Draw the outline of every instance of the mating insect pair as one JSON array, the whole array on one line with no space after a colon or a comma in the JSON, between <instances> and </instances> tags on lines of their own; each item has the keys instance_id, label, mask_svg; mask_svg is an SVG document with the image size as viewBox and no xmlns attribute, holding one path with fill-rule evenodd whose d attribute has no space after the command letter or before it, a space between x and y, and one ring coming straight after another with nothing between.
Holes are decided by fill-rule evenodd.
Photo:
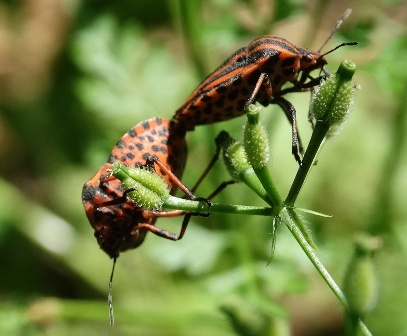
<instances>
[{"instance_id":1,"label":"mating insect pair","mask_svg":"<svg viewBox=\"0 0 407 336\"><path fill-rule=\"evenodd\" d=\"M144 165L147 159L157 158L156 163L163 162L159 170L171 188L174 184L181 186L181 181L169 177L171 171L174 177L180 178L185 166L187 151L185 139L185 133L192 130L198 125L203 125L230 119L242 115L249 104L257 102L263 105L274 104L281 106L292 126L292 153L300 164L303 148L298 133L295 107L283 96L290 92L309 91L326 75L315 78L311 77L311 72L318 69L323 70L326 63L324 56L342 46L356 44L356 42L343 43L324 54L295 46L282 38L268 35L256 39L246 47L240 48L198 86L173 116L174 122L159 118L153 118L137 125L125 135L121 139L113 150L109 160L92 179L85 184L82 197L86 212L95 232L99 245L110 257L115 257L122 251L136 247L141 244L148 230L160 235L160 231L153 226L153 219L160 216L176 215L176 212L147 211L141 207L134 206L132 202L124 197L120 182L116 179L108 180L108 171L114 161L118 160L127 165ZM325 44L351 11L347 10L338 22ZM286 82L293 83L292 87L282 88ZM184 186L187 195L192 198L192 193ZM168 239L176 239L169 234Z\"/></svg>"},{"instance_id":2,"label":"mating insect pair","mask_svg":"<svg viewBox=\"0 0 407 336\"><path fill-rule=\"evenodd\" d=\"M176 112L172 120L153 118L138 124L122 137L113 149L109 159L83 187L82 198L86 213L93 228L99 245L115 261L121 252L137 247L143 242L148 231L165 238L173 240L181 239L185 231L191 214L185 216L179 235L154 227L155 218L185 215L183 211L166 211L146 209L130 200L120 181L111 175L110 169L115 161L130 166L158 166L157 171L173 191L175 187L181 188L190 199L198 199L180 181L186 163L187 149L185 139L186 132L193 130L195 126L209 124L230 119L242 115L249 104L257 102L263 105L276 104L282 108L292 127L292 153L300 164L303 148L298 133L295 107L283 96L287 93L309 91L325 77L327 73L323 68L327 63L324 56L342 46L356 44L356 42L342 44L324 54L295 46L284 39L269 35L255 39L247 46L239 49L201 83L192 93L186 101ZM324 74L314 78L310 75L313 70L322 70ZM339 21L336 28L351 12L347 11ZM109 302L111 307L111 287L113 268L110 281ZM292 83L292 87L282 88L287 82ZM113 316L111 311L111 325Z\"/></svg>"}]
</instances>

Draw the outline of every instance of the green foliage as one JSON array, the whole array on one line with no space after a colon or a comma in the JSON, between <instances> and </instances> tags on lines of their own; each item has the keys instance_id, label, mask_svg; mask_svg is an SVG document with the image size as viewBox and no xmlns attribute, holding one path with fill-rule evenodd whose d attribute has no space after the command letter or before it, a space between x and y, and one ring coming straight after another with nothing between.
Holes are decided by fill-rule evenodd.
<instances>
[{"instance_id":1,"label":"green foliage","mask_svg":"<svg viewBox=\"0 0 407 336\"><path fill-rule=\"evenodd\" d=\"M200 80L235 50L261 34L278 34L301 46L317 49L344 9L321 1L313 8L302 1L263 1L212 0L197 2L181 11L179 1L91 1L60 11L52 6L29 11L14 3L0 7L1 17L20 19L3 25L1 61L3 71L0 110L0 252L1 276L0 335L104 335L108 327L107 286L112 261L98 248L80 201L81 186L106 161L110 150L123 133L136 123L154 116L171 117ZM285 227L278 226L275 253L271 261L273 224L269 217L213 214L210 218L193 218L182 241L172 242L150 235L139 249L124 253L118 260L113 286L116 327L109 333L124 335L223 335L244 334L251 330L267 330L271 336L293 333L340 334L343 330L342 309ZM359 231L380 235L384 244L374 259L379 288L377 306L364 320L374 335L402 335L405 330L407 294L400 290L407 280L406 254L407 210L405 206L406 174L406 64L407 40L405 23L390 14L398 9L400 1L383 1L379 4L369 4L369 13L354 7L354 13L328 44L333 47L344 40L361 42L359 46L343 48L327 56L330 72L345 58L352 58L359 67L354 80L360 87L354 112L347 122L341 136L327 143L306 181L295 205L333 215L330 219L307 214L318 255L335 279L342 279L352 254L352 237ZM269 166L279 191L288 191L298 166L291 155L290 128L279 107L262 108L261 115L271 136L272 162ZM199 127L188 136L189 158L182 182L191 187L213 153L215 135L224 128L235 138L240 138L244 117L215 125ZM246 186L239 184L228 187L216 200L228 204L265 205ZM307 144L310 132L306 119L310 96L306 92L287 96L297 109L301 135ZM206 197L220 182L228 179L226 169L218 164L195 194ZM159 226L177 233L182 218L158 219ZM14 50L12 41L25 51ZM53 14L44 21L43 13ZM194 1L183 1L184 7Z\"/></svg>"}]
</instances>

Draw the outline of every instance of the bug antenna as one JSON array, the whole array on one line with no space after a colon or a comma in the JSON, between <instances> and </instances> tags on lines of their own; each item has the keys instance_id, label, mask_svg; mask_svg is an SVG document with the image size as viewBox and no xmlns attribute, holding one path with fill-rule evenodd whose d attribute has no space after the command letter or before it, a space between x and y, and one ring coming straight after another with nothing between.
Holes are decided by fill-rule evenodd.
<instances>
[{"instance_id":1,"label":"bug antenna","mask_svg":"<svg viewBox=\"0 0 407 336\"><path fill-rule=\"evenodd\" d=\"M328 37L322 45L320 49L318 51L319 54L321 51L326 45L332 37L336 31L337 31L344 21L345 20L348 18L352 11L352 9L350 8L348 8L337 22L336 25Z\"/></svg>"},{"instance_id":2,"label":"bug antenna","mask_svg":"<svg viewBox=\"0 0 407 336\"><path fill-rule=\"evenodd\" d=\"M352 42L345 42L338 45L334 48L325 53L320 56L321 58L334 51L344 46L354 45L358 45L358 42L354 41Z\"/></svg>"},{"instance_id":3,"label":"bug antenna","mask_svg":"<svg viewBox=\"0 0 407 336\"><path fill-rule=\"evenodd\" d=\"M114 272L115 267L117 258L115 257L114 257L112 269L109 282L108 291L108 298L109 314L109 318L110 326L113 327L114 325L114 314L113 310L112 293L112 284Z\"/></svg>"}]
</instances>

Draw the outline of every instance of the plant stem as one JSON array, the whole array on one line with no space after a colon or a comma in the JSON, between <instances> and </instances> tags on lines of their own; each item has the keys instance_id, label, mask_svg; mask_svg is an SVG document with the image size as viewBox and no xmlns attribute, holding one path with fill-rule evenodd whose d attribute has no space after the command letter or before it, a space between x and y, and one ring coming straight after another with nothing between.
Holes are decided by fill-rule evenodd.
<instances>
[{"instance_id":1,"label":"plant stem","mask_svg":"<svg viewBox=\"0 0 407 336\"><path fill-rule=\"evenodd\" d=\"M293 209L285 207L280 213L280 216L304 252L315 267L321 276L342 304L347 314L351 314L348 302L344 294L334 280L327 270L316 255L312 246L308 242L304 236L299 228L300 226L304 226L300 218ZM367 328L359 318L358 325L360 329L364 335L371 335L370 331Z\"/></svg>"},{"instance_id":2,"label":"plant stem","mask_svg":"<svg viewBox=\"0 0 407 336\"><path fill-rule=\"evenodd\" d=\"M265 166L257 169L255 167L254 170L256 174L264 188L271 202L271 205L274 206L274 215L277 215L280 211L284 205L284 204L280 195L274 183L269 170L268 167Z\"/></svg>"},{"instance_id":3,"label":"plant stem","mask_svg":"<svg viewBox=\"0 0 407 336\"><path fill-rule=\"evenodd\" d=\"M240 178L243 183L244 183L266 202L270 205L273 206L274 202L269 198L268 194L259 180L253 168L250 168L240 174Z\"/></svg>"},{"instance_id":4,"label":"plant stem","mask_svg":"<svg viewBox=\"0 0 407 336\"><path fill-rule=\"evenodd\" d=\"M253 206L233 205L214 203L213 202L209 208L207 204L201 201L188 200L179 198L170 195L163 205L163 208L172 209L182 210L194 212L209 213L225 213L243 215L271 216L273 213L273 209L269 207L257 207Z\"/></svg>"},{"instance_id":5,"label":"plant stem","mask_svg":"<svg viewBox=\"0 0 407 336\"><path fill-rule=\"evenodd\" d=\"M311 168L319 150L326 136L330 126L327 122L321 121L317 121L316 125L311 137L310 142L308 146L301 165L298 170L289 192L285 202L286 206L293 206L296 200L308 174Z\"/></svg>"}]
</instances>

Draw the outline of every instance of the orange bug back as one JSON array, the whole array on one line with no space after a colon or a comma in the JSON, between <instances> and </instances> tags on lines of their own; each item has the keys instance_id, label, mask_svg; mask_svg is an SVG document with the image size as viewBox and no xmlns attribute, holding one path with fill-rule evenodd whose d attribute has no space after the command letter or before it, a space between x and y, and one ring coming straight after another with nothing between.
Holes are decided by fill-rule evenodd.
<instances>
[{"instance_id":1,"label":"orange bug back","mask_svg":"<svg viewBox=\"0 0 407 336\"><path fill-rule=\"evenodd\" d=\"M176 112L173 118L179 122L187 130L193 130L196 125L209 124L230 119L242 115L246 106L256 101L266 106L279 96L282 86L287 82L291 82L298 86L296 90L301 91L304 83L312 70L321 69L326 64L326 60L322 57L320 53L297 47L282 38L271 35L265 35L254 40L247 46L239 49L201 83L191 94L186 101ZM297 83L297 78L302 71L301 80Z\"/></svg>"},{"instance_id":2,"label":"orange bug back","mask_svg":"<svg viewBox=\"0 0 407 336\"><path fill-rule=\"evenodd\" d=\"M120 139L112 150L108 160L89 181L84 184L82 192L82 200L88 218L94 230L94 234L101 249L107 253L111 258L115 258L122 252L137 247L143 242L148 230L142 224L154 224L154 216L146 216L144 211L124 196L124 191L119 180L111 176L109 170L114 162L118 161L129 166L139 166L144 165L149 157L156 157L168 167L176 176L181 177L186 163L187 149L184 132L177 129L172 121L160 118L152 118L138 124L131 129ZM170 187L174 189L173 180L162 170L158 167L157 172L164 178Z\"/></svg>"}]
</instances>

